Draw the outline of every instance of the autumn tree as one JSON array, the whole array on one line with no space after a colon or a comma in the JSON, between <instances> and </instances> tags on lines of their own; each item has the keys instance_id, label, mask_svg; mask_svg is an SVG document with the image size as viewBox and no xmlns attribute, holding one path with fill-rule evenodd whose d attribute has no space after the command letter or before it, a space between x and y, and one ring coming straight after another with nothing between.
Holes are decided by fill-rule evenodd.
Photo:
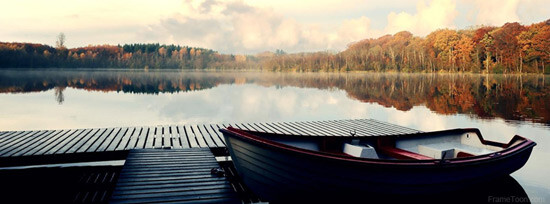
<instances>
[{"instance_id":1,"label":"autumn tree","mask_svg":"<svg viewBox=\"0 0 550 204\"><path fill-rule=\"evenodd\" d=\"M471 62L472 62L472 55L474 52L474 47L475 45L471 37L471 33L467 31L460 33L460 38L456 46L457 51L456 54L456 58L460 67L463 73L464 72L465 72L467 67L473 66Z\"/></svg>"},{"instance_id":2,"label":"autumn tree","mask_svg":"<svg viewBox=\"0 0 550 204\"><path fill-rule=\"evenodd\" d=\"M446 29L442 29L444 30L439 30L434 32L430 34L432 36L428 39L433 39L433 44L434 52L435 56L440 63L441 66L445 67L449 67L449 71L454 71L455 67L456 55L457 51L456 48L459 41L459 37L458 33L454 30Z\"/></svg>"},{"instance_id":3,"label":"autumn tree","mask_svg":"<svg viewBox=\"0 0 550 204\"><path fill-rule=\"evenodd\" d=\"M482 70L484 66L486 71L487 70L488 70L489 61L486 59L490 58L490 54L486 46L482 41L485 39L489 32L490 32L496 28L489 26L484 26L477 29L476 29L472 38L474 45L475 64L477 65L477 69Z\"/></svg>"},{"instance_id":4,"label":"autumn tree","mask_svg":"<svg viewBox=\"0 0 550 204\"><path fill-rule=\"evenodd\" d=\"M539 73L543 73L545 69L545 61L547 65L550 62L550 19L548 21L532 25L528 29L524 31L517 37L519 43L521 47L521 52L525 57L524 59L534 65L536 71L540 66L541 72Z\"/></svg>"},{"instance_id":5,"label":"autumn tree","mask_svg":"<svg viewBox=\"0 0 550 204\"><path fill-rule=\"evenodd\" d=\"M520 69L522 58L520 46L518 42L517 36L522 32L526 30L525 27L516 22L517 23L507 23L501 27L494 30L490 32L490 36L492 36L493 40L492 44L496 60L499 66L509 68L509 69L505 71L512 72L511 68L515 68L517 72L521 72Z\"/></svg>"}]
</instances>

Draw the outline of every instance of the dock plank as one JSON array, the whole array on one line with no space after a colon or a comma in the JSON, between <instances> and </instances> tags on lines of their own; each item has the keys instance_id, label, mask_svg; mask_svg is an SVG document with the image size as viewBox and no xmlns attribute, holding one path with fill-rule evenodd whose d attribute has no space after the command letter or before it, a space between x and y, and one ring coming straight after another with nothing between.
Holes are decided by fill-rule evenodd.
<instances>
[{"instance_id":1,"label":"dock plank","mask_svg":"<svg viewBox=\"0 0 550 204\"><path fill-rule=\"evenodd\" d=\"M225 147L225 142L222 140L218 134L219 131L215 130L211 125L203 125L203 127L205 130L211 137L214 141L218 147Z\"/></svg>"},{"instance_id":2,"label":"dock plank","mask_svg":"<svg viewBox=\"0 0 550 204\"><path fill-rule=\"evenodd\" d=\"M279 130L277 131L281 133L279 134L292 135L294 134L284 128L282 128L282 127L277 124L279 123L266 123L266 125L267 125L274 129Z\"/></svg>"},{"instance_id":3,"label":"dock plank","mask_svg":"<svg viewBox=\"0 0 550 204\"><path fill-rule=\"evenodd\" d=\"M323 133L329 134L335 136L349 136L350 134L348 130L344 130L344 126L340 126L342 125L340 124L331 123L327 121L306 121L308 122L303 122L314 127L318 127L320 131L325 132ZM335 128L335 127L339 127L340 128Z\"/></svg>"},{"instance_id":4,"label":"dock plank","mask_svg":"<svg viewBox=\"0 0 550 204\"><path fill-rule=\"evenodd\" d=\"M28 137L36 134L40 132L41 131L24 131L26 132L21 132L21 134L17 134L10 138L7 138L5 141L1 142L0 141L0 146L7 147L9 147L15 143L19 142L19 141L23 140Z\"/></svg>"},{"instance_id":5,"label":"dock plank","mask_svg":"<svg viewBox=\"0 0 550 204\"><path fill-rule=\"evenodd\" d=\"M60 148L67 147L71 147L66 143L70 143L73 141L79 141L81 137L78 136L84 131L84 129L80 129L78 130L71 130L65 134L60 137L59 139L52 143L49 147L44 149L39 152L37 152L37 155L44 155L55 154ZM61 152L59 153L63 153L65 152Z\"/></svg>"},{"instance_id":6,"label":"dock plank","mask_svg":"<svg viewBox=\"0 0 550 204\"><path fill-rule=\"evenodd\" d=\"M115 146L116 148L116 146L123 137L128 128L117 128L110 134L109 135L101 145L96 148L94 152L101 152L105 151L110 147L114 146L113 149L113 151Z\"/></svg>"},{"instance_id":7,"label":"dock plank","mask_svg":"<svg viewBox=\"0 0 550 204\"><path fill-rule=\"evenodd\" d=\"M248 126L251 131L266 132L268 131L265 130L261 127L260 127L256 124L251 123L247 123Z\"/></svg>"},{"instance_id":8,"label":"dock plank","mask_svg":"<svg viewBox=\"0 0 550 204\"><path fill-rule=\"evenodd\" d=\"M195 134L195 135L200 139L198 140L202 142L201 146L206 147L216 147L216 145L210 137L209 135L205 134L203 134L200 128L201 125L194 125L196 126L192 126Z\"/></svg>"},{"instance_id":9,"label":"dock plank","mask_svg":"<svg viewBox=\"0 0 550 204\"><path fill-rule=\"evenodd\" d=\"M371 121L366 121L365 120L366 124L362 126L366 127L370 127L368 128L378 133L376 134L378 135L389 135L400 134L400 132L391 127L385 126L387 125L379 124L375 123Z\"/></svg>"},{"instance_id":10,"label":"dock plank","mask_svg":"<svg viewBox=\"0 0 550 204\"><path fill-rule=\"evenodd\" d=\"M355 129L359 129L358 133L356 134L359 136L374 136L388 134L388 133L383 131L368 123L359 122L355 121L349 121L354 127Z\"/></svg>"},{"instance_id":11,"label":"dock plank","mask_svg":"<svg viewBox=\"0 0 550 204\"><path fill-rule=\"evenodd\" d=\"M143 128L141 127L135 127L132 133L129 138L128 142L124 148L123 150L128 150L136 148L139 135L140 135ZM119 147L116 148L119 149Z\"/></svg>"},{"instance_id":12,"label":"dock plank","mask_svg":"<svg viewBox=\"0 0 550 204\"><path fill-rule=\"evenodd\" d=\"M0 138L0 145L13 140L17 139L19 136L28 134L32 132L33 131L16 131L4 137Z\"/></svg>"},{"instance_id":13,"label":"dock plank","mask_svg":"<svg viewBox=\"0 0 550 204\"><path fill-rule=\"evenodd\" d=\"M329 134L320 130L318 129L320 128L310 125L312 124L307 124L304 122L292 122L288 124L290 124L292 125L296 128L300 129L306 133L305 135L318 136L335 136L331 134Z\"/></svg>"},{"instance_id":14,"label":"dock plank","mask_svg":"<svg viewBox=\"0 0 550 204\"><path fill-rule=\"evenodd\" d=\"M13 131L1 131L0 134L0 138L6 134L10 133L11 132Z\"/></svg>"},{"instance_id":15,"label":"dock plank","mask_svg":"<svg viewBox=\"0 0 550 204\"><path fill-rule=\"evenodd\" d=\"M173 148L179 149L183 148L181 144L180 137L177 128L177 126L170 126L171 133L171 137L170 140Z\"/></svg>"},{"instance_id":16,"label":"dock plank","mask_svg":"<svg viewBox=\"0 0 550 204\"><path fill-rule=\"evenodd\" d=\"M191 148L187 149L153 149L131 150L118 180L116 188L111 197L110 203L133 203L156 202L191 202L195 203L208 202L217 202L222 200L226 203L241 203L241 201L228 181L223 177L218 177L210 173L210 169L218 166L214 156L208 149L200 148ZM208 163L208 165L197 166L197 164ZM188 156L195 159L182 159ZM157 158L161 155L162 159Z\"/></svg>"},{"instance_id":17,"label":"dock plank","mask_svg":"<svg viewBox=\"0 0 550 204\"><path fill-rule=\"evenodd\" d=\"M256 127L256 129L257 129L263 132L271 133L276 134L278 133L274 131L260 123L252 123L250 124Z\"/></svg>"},{"instance_id":18,"label":"dock plank","mask_svg":"<svg viewBox=\"0 0 550 204\"><path fill-rule=\"evenodd\" d=\"M307 135L307 133L306 133L302 130L293 126L294 125L291 125L285 122L281 122L280 124L279 122L279 125L286 128L290 131L294 133L296 135Z\"/></svg>"},{"instance_id":19,"label":"dock plank","mask_svg":"<svg viewBox=\"0 0 550 204\"><path fill-rule=\"evenodd\" d=\"M94 147L97 147L107 136L113 132L114 128L109 128L104 131L98 136L93 136L89 138L87 142L82 145L76 152L87 152Z\"/></svg>"},{"instance_id":20,"label":"dock plank","mask_svg":"<svg viewBox=\"0 0 550 204\"><path fill-rule=\"evenodd\" d=\"M73 144L71 145L60 145L53 148L54 152L56 148L63 148L63 149L67 148L67 150L65 151L60 151L63 153L74 153L78 151L81 146L85 145L89 140L91 138L95 136L103 133L107 129L95 129L88 133L83 135L80 137L74 137L78 140L72 140L76 142L68 141Z\"/></svg>"},{"instance_id":21,"label":"dock plank","mask_svg":"<svg viewBox=\"0 0 550 204\"><path fill-rule=\"evenodd\" d=\"M83 132L76 132L77 135L73 136L65 143L61 143L57 145L50 150L50 153L56 153L54 152L63 153L73 153L77 152L80 147L86 143L89 139L93 137L97 134L98 135L105 131L107 129L91 129L91 131L82 131L87 133L80 135Z\"/></svg>"},{"instance_id":22,"label":"dock plank","mask_svg":"<svg viewBox=\"0 0 550 204\"><path fill-rule=\"evenodd\" d=\"M214 139L210 134L207 129L205 129L204 123L203 125L197 125L197 128L200 133L205 139L209 147L218 147Z\"/></svg>"},{"instance_id":23,"label":"dock plank","mask_svg":"<svg viewBox=\"0 0 550 204\"><path fill-rule=\"evenodd\" d=\"M123 128L117 128L119 127L111 129L106 135L103 135L94 142L91 145L86 151L87 152L98 152L98 149L102 148L105 149L111 143L114 138L114 136Z\"/></svg>"},{"instance_id":24,"label":"dock plank","mask_svg":"<svg viewBox=\"0 0 550 204\"><path fill-rule=\"evenodd\" d=\"M142 129L137 139L136 145L135 148L145 148L145 144L146 142L147 136L151 130L151 128L147 127L142 127Z\"/></svg>"},{"instance_id":25,"label":"dock plank","mask_svg":"<svg viewBox=\"0 0 550 204\"><path fill-rule=\"evenodd\" d=\"M149 127L149 131L146 138L144 146L144 148L153 148L156 136L156 132L158 131L158 128L154 127Z\"/></svg>"},{"instance_id":26,"label":"dock plank","mask_svg":"<svg viewBox=\"0 0 550 204\"><path fill-rule=\"evenodd\" d=\"M64 153L80 140L84 135L88 134L93 131L94 131L94 129L90 129L86 130L87 129L80 129L82 130L78 130L71 135L66 136L68 139L63 142L58 143L57 145L53 147L49 150L49 154L60 154Z\"/></svg>"},{"instance_id":27,"label":"dock plank","mask_svg":"<svg viewBox=\"0 0 550 204\"><path fill-rule=\"evenodd\" d=\"M191 126L190 127L191 131L192 131L196 138L200 147L209 147L209 146L206 141L204 137L202 135L198 130L198 127L195 125Z\"/></svg>"},{"instance_id":28,"label":"dock plank","mask_svg":"<svg viewBox=\"0 0 550 204\"><path fill-rule=\"evenodd\" d=\"M67 134L67 133L72 130L62 130L53 135L47 140L42 143L33 149L31 149L22 155L23 156L27 156L34 155L37 153L49 147L47 146L51 146L55 145L55 141L59 140L63 135Z\"/></svg>"},{"instance_id":29,"label":"dock plank","mask_svg":"<svg viewBox=\"0 0 550 204\"><path fill-rule=\"evenodd\" d=\"M350 125L342 121L337 121L335 122L330 120L327 121L319 121L313 122L320 125L325 126L325 131L330 131L339 136L348 137L350 137L354 131L357 132L356 128L348 126ZM334 128L337 127L339 128Z\"/></svg>"},{"instance_id":30,"label":"dock plank","mask_svg":"<svg viewBox=\"0 0 550 204\"><path fill-rule=\"evenodd\" d=\"M41 138L31 145L28 146L21 150L10 155L8 156L18 157L16 156L21 156L25 154L29 151L35 149L37 149L42 145L49 140L50 140L58 134L64 130L52 130L54 131L50 131L50 133Z\"/></svg>"},{"instance_id":31,"label":"dock plank","mask_svg":"<svg viewBox=\"0 0 550 204\"><path fill-rule=\"evenodd\" d=\"M162 133L162 148L167 147L173 148L173 146L171 142L171 137L170 126L163 126Z\"/></svg>"},{"instance_id":32,"label":"dock plank","mask_svg":"<svg viewBox=\"0 0 550 204\"><path fill-rule=\"evenodd\" d=\"M326 133L323 127L317 127L317 125L306 123L308 122L294 122L291 124L293 124L298 127L305 131L310 135L315 136L336 136L337 134Z\"/></svg>"},{"instance_id":33,"label":"dock plank","mask_svg":"<svg viewBox=\"0 0 550 204\"><path fill-rule=\"evenodd\" d=\"M270 125L270 123L257 123L261 125L267 129L269 129L276 134L285 134L285 133L277 128L273 127L275 126Z\"/></svg>"},{"instance_id":34,"label":"dock plank","mask_svg":"<svg viewBox=\"0 0 550 204\"><path fill-rule=\"evenodd\" d=\"M235 124L231 124L231 126L241 129L246 130L251 130L250 127L250 125L246 123L242 123L238 124L239 123L233 123Z\"/></svg>"},{"instance_id":35,"label":"dock plank","mask_svg":"<svg viewBox=\"0 0 550 204\"><path fill-rule=\"evenodd\" d=\"M191 130L189 126L190 125L185 125L184 128L186 137L188 140L191 148L195 148L200 147L194 134Z\"/></svg>"},{"instance_id":36,"label":"dock plank","mask_svg":"<svg viewBox=\"0 0 550 204\"><path fill-rule=\"evenodd\" d=\"M177 149L200 148L221 148L225 147L225 140L219 129L231 126L242 129L247 130L289 135L320 136L338 136L349 137L355 131L357 137L409 134L422 132L417 130L386 122L372 119L350 119L344 120L307 121L297 122L237 123L189 125L170 125L138 127L89 128L85 129L55 130L13 131L0 131L0 158L10 157L5 160L16 164L16 157L30 157L62 154L67 156L59 156L60 160L64 158L69 158L71 153L102 153L106 156L111 155L118 158L127 154L127 150L149 148L170 148ZM31 161L29 162L40 162L36 160Z\"/></svg>"},{"instance_id":37,"label":"dock plank","mask_svg":"<svg viewBox=\"0 0 550 204\"><path fill-rule=\"evenodd\" d=\"M380 121L371 119L368 119L367 121L372 123L376 123L380 125L380 126L384 126L387 128L392 128L400 131L404 134L410 134L414 133L423 132L414 129L403 126L398 125L389 123L387 122ZM362 121L364 120L360 120L358 121Z\"/></svg>"},{"instance_id":38,"label":"dock plank","mask_svg":"<svg viewBox=\"0 0 550 204\"><path fill-rule=\"evenodd\" d=\"M223 145L227 144L225 142L225 138L224 138L222 133L218 130L221 128L226 128L227 126L220 125L216 124L212 124L211 126L212 128L222 141L225 144Z\"/></svg>"},{"instance_id":39,"label":"dock plank","mask_svg":"<svg viewBox=\"0 0 550 204\"><path fill-rule=\"evenodd\" d=\"M41 138L45 136L43 135L47 135L48 131L37 131L30 135L24 139L16 143L21 145L16 145L8 146L8 147L1 150L0 151L0 156L8 156L13 154L18 151L20 151L26 147L33 144L38 140L43 139Z\"/></svg>"},{"instance_id":40,"label":"dock plank","mask_svg":"<svg viewBox=\"0 0 550 204\"><path fill-rule=\"evenodd\" d=\"M128 132L130 132L130 135L133 130L133 128L132 128L124 127L126 128L122 128L120 132L115 137L111 143L105 150L106 151L112 151L125 149L123 148L125 147L119 148L116 147L122 146L126 146L130 138L128 135Z\"/></svg>"},{"instance_id":41,"label":"dock plank","mask_svg":"<svg viewBox=\"0 0 550 204\"><path fill-rule=\"evenodd\" d=\"M9 131L11 132L6 132L6 134L4 134L4 135L0 137L0 143L1 143L7 140L12 139L16 134L20 134L24 131Z\"/></svg>"},{"instance_id":42,"label":"dock plank","mask_svg":"<svg viewBox=\"0 0 550 204\"><path fill-rule=\"evenodd\" d=\"M184 126L176 126L178 127L179 139L183 148L190 148L190 145L189 140L186 134Z\"/></svg>"}]
</instances>

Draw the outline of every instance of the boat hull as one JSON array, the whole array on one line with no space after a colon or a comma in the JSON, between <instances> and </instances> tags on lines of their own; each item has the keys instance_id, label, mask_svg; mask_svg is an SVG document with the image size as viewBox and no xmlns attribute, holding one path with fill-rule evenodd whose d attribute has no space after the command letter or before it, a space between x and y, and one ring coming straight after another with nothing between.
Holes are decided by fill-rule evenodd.
<instances>
[{"instance_id":1,"label":"boat hull","mask_svg":"<svg viewBox=\"0 0 550 204\"><path fill-rule=\"evenodd\" d=\"M521 147L517 147L512 152L488 158L478 158L474 160L455 163L447 163L438 161L426 162L378 162L374 161L360 162L347 159L328 157L321 155L309 154L264 143L224 130L224 135L228 149L236 169L246 185L260 197L271 201L301 198L322 198L326 196L352 197L367 194L411 194L434 193L453 190L473 183L485 181L507 175L519 169L527 162L534 144L525 144Z\"/></svg>"}]
</instances>

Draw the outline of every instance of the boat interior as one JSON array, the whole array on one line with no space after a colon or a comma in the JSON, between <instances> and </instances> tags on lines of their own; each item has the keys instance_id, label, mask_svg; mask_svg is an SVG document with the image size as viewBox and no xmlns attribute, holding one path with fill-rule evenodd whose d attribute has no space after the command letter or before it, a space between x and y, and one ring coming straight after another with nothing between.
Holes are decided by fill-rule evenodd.
<instances>
[{"instance_id":1,"label":"boat interior","mask_svg":"<svg viewBox=\"0 0 550 204\"><path fill-rule=\"evenodd\" d=\"M469 157L490 154L500 151L518 144L525 139L519 136L515 136L509 140L508 144L484 140L478 129L455 129L451 130L405 135L382 136L348 137L299 136L270 134L255 132L249 132L253 134L269 140L299 148L333 154L364 158L377 159L402 160L418 160L449 159Z\"/></svg>"}]
</instances>

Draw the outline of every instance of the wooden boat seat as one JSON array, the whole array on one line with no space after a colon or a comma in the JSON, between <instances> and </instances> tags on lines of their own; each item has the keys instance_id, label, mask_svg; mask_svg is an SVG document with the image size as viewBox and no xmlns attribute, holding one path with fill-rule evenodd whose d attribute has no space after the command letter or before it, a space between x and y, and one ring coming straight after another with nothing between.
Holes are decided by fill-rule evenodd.
<instances>
[{"instance_id":1,"label":"wooden boat seat","mask_svg":"<svg viewBox=\"0 0 550 204\"><path fill-rule=\"evenodd\" d=\"M370 158L377 159L379 158L375 150L372 146L365 144L362 145L358 144L354 144L344 143L343 152L344 153L351 156L365 158Z\"/></svg>"},{"instance_id":2,"label":"wooden boat seat","mask_svg":"<svg viewBox=\"0 0 550 204\"><path fill-rule=\"evenodd\" d=\"M393 138L385 137L381 137L377 139L377 146L376 148L377 152L397 159L410 160L430 160L435 158L413 152L395 147L395 141Z\"/></svg>"},{"instance_id":3,"label":"wooden boat seat","mask_svg":"<svg viewBox=\"0 0 550 204\"><path fill-rule=\"evenodd\" d=\"M418 160L429 160L434 159L434 158L416 153L402 149L390 146L379 146L377 149L379 152L394 158L399 159Z\"/></svg>"},{"instance_id":4,"label":"wooden boat seat","mask_svg":"<svg viewBox=\"0 0 550 204\"><path fill-rule=\"evenodd\" d=\"M441 158L444 152L446 151L445 158L462 157L466 157L479 155L493 153L494 151L482 148L466 145L459 143L439 143L435 144L428 144L418 145L418 151L420 154L427 155L431 156L437 159Z\"/></svg>"}]
</instances>

